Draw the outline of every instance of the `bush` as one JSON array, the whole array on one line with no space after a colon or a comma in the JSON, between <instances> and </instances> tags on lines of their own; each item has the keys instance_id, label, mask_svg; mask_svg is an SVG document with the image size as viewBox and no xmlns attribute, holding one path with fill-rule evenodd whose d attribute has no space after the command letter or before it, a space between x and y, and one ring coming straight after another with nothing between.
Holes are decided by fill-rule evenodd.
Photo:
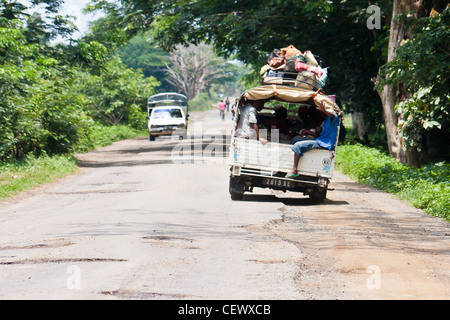
<instances>
[{"instance_id":1,"label":"bush","mask_svg":"<svg viewBox=\"0 0 450 320\"><path fill-rule=\"evenodd\" d=\"M135 129L128 126L123 125L111 126L104 126L99 124L95 124L92 128L92 131L88 137L76 145L75 151L81 153L90 151L96 148L106 146L111 144L116 141L127 139L134 138L138 136L146 136L148 132L144 131Z\"/></svg>"},{"instance_id":2,"label":"bush","mask_svg":"<svg viewBox=\"0 0 450 320\"><path fill-rule=\"evenodd\" d=\"M358 145L344 145L339 147L336 163L337 169L359 182L368 184L376 188L391 193L408 202L416 208L423 209L426 213L441 217L450 221L450 199L448 195L450 194L450 164L442 162L433 165L429 165L419 169L405 166L378 150Z\"/></svg>"}]
</instances>

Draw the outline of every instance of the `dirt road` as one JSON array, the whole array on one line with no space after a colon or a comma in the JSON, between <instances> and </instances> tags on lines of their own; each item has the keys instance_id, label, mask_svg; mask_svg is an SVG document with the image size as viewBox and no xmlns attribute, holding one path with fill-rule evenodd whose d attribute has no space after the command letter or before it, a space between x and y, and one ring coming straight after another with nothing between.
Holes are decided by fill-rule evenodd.
<instances>
[{"instance_id":1,"label":"dirt road","mask_svg":"<svg viewBox=\"0 0 450 320\"><path fill-rule=\"evenodd\" d=\"M253 194L245 194L243 201L231 201L228 191L229 170L224 159L226 141L223 137L231 123L230 116L222 123L216 111L192 114L191 138L182 142L163 138L151 143L145 139L126 140L87 154L79 155L80 169L77 174L0 203L0 299L334 299L450 299L450 224L426 215L387 194L356 183L337 172L324 205L314 205L303 195L255 189Z\"/></svg>"}]
</instances>

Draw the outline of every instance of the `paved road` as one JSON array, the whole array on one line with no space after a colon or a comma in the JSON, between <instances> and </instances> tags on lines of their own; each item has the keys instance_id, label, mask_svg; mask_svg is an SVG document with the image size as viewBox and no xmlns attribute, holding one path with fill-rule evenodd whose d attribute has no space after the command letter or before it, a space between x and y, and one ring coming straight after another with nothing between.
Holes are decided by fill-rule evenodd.
<instances>
[{"instance_id":1,"label":"paved road","mask_svg":"<svg viewBox=\"0 0 450 320\"><path fill-rule=\"evenodd\" d=\"M258 190L244 197L243 201L233 202L228 193L229 170L223 157L226 151L226 134L231 126L230 116L223 123L215 110L204 113L193 113L189 140L180 141L162 138L150 143L147 139L128 140L79 156L81 169L78 173L0 204L0 299L303 299L413 299L418 298L449 299L450 277L450 224L425 215L386 194L358 184L338 173L324 205L315 206L303 195Z\"/></svg>"}]
</instances>

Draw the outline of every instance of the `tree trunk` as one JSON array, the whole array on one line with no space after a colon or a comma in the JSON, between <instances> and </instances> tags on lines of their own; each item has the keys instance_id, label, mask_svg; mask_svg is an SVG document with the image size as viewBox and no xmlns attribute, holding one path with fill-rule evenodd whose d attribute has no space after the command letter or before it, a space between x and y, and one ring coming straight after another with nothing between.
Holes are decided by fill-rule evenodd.
<instances>
[{"instance_id":1,"label":"tree trunk","mask_svg":"<svg viewBox=\"0 0 450 320\"><path fill-rule=\"evenodd\" d=\"M368 136L369 131L368 128L367 124L366 119L363 112L355 111L351 113L352 121L352 125L353 135L357 137L358 141L364 144L365 145L370 146L370 142Z\"/></svg>"},{"instance_id":2,"label":"tree trunk","mask_svg":"<svg viewBox=\"0 0 450 320\"><path fill-rule=\"evenodd\" d=\"M382 102L383 110L383 114L389 151L392 157L396 158L398 162L414 166L419 166L418 155L417 150L404 150L402 147L402 141L397 127L399 118L395 112L395 105L400 103L401 91L398 85L386 85L379 94ZM404 38L408 31L405 27L403 22L399 19L393 20L397 15L414 7L410 1L394 0L393 3L393 10L390 28L390 34L388 46L388 55L387 62L390 62L395 56L395 52Z\"/></svg>"}]
</instances>

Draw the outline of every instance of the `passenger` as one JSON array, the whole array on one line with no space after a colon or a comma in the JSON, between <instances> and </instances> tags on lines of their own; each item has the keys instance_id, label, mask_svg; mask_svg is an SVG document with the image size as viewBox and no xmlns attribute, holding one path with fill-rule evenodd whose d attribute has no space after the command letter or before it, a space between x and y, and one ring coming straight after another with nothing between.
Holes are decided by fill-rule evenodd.
<instances>
[{"instance_id":1,"label":"passenger","mask_svg":"<svg viewBox=\"0 0 450 320\"><path fill-rule=\"evenodd\" d=\"M319 111L314 107L300 107L298 110L298 115L303 122L303 126L298 135L293 138L292 143L294 144L299 141L306 140L312 140L318 137L320 133L325 118L324 114Z\"/></svg>"},{"instance_id":2,"label":"passenger","mask_svg":"<svg viewBox=\"0 0 450 320\"><path fill-rule=\"evenodd\" d=\"M267 140L263 139L260 135L258 124L258 117L257 112L262 110L266 101L260 100L249 100L243 108L242 108L237 129L236 132L238 137L245 137L245 138L258 140L263 144L267 143Z\"/></svg>"},{"instance_id":3,"label":"passenger","mask_svg":"<svg viewBox=\"0 0 450 320\"><path fill-rule=\"evenodd\" d=\"M298 109L297 113L300 119L301 121L302 119L302 125L305 126L307 121L308 115L308 107L306 106L302 106Z\"/></svg>"},{"instance_id":4,"label":"passenger","mask_svg":"<svg viewBox=\"0 0 450 320\"><path fill-rule=\"evenodd\" d=\"M280 105L275 105L275 118L273 122L272 123L272 129L278 129L279 131L279 138L282 140L286 140L290 142L292 137L291 137L289 125L287 115L288 115L287 110L286 108L279 104Z\"/></svg>"},{"instance_id":5,"label":"passenger","mask_svg":"<svg viewBox=\"0 0 450 320\"><path fill-rule=\"evenodd\" d=\"M325 149L332 150L335 144L337 136L337 132L339 124L339 119L335 112L326 110L325 106L322 101L316 109L324 114L325 118L321 131L319 135L316 139L312 140L305 140L296 142L292 147L292 149L294 152L294 163L293 167L291 171L286 177L291 178L295 178L299 176L297 169L300 158L302 157L304 153L313 149Z\"/></svg>"}]
</instances>

